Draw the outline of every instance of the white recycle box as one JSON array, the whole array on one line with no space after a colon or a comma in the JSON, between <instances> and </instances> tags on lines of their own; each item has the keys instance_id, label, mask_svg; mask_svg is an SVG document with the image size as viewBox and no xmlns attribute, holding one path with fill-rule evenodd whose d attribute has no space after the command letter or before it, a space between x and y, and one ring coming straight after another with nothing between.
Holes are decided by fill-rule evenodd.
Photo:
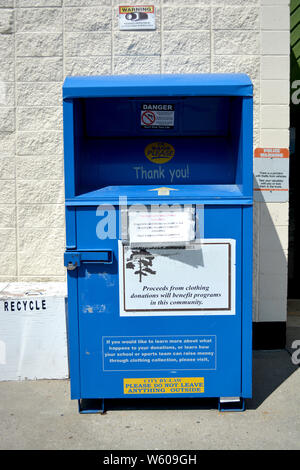
<instances>
[{"instance_id":1,"label":"white recycle box","mask_svg":"<svg viewBox=\"0 0 300 470\"><path fill-rule=\"evenodd\" d=\"M66 283L48 282L42 283L0 283L0 381L34 379L62 379L68 377L68 364L66 322Z\"/></svg>"}]
</instances>

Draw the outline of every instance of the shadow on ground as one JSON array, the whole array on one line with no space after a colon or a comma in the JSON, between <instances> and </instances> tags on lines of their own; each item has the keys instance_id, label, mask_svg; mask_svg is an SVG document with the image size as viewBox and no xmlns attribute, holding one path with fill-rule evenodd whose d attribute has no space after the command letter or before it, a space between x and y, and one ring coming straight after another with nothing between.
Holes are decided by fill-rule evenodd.
<instances>
[{"instance_id":1,"label":"shadow on ground","mask_svg":"<svg viewBox=\"0 0 300 470\"><path fill-rule=\"evenodd\" d=\"M247 400L247 409L257 409L272 393L296 371L299 367L292 363L291 356L287 350L276 350L269 351L255 351L253 357L253 397L251 400Z\"/></svg>"}]
</instances>

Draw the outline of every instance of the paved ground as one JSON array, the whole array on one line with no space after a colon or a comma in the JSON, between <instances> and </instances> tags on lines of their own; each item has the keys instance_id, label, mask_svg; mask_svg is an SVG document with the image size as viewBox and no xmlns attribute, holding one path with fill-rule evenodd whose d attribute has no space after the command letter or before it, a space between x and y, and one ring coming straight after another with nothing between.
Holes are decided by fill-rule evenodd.
<instances>
[{"instance_id":1,"label":"paved ground","mask_svg":"<svg viewBox=\"0 0 300 470\"><path fill-rule=\"evenodd\" d=\"M85 449L128 450L143 449L156 450L173 449L177 450L194 449L300 449L300 368L292 364L290 350L279 351L259 351L254 353L254 398L247 403L247 410L243 413L218 413L215 401L179 400L129 401L108 402L109 411L104 415L79 415L77 411L77 403L69 399L69 381L46 381L0 382L0 449ZM289 318L287 341L288 350L294 339L300 339L300 311L296 310Z\"/></svg>"}]
</instances>

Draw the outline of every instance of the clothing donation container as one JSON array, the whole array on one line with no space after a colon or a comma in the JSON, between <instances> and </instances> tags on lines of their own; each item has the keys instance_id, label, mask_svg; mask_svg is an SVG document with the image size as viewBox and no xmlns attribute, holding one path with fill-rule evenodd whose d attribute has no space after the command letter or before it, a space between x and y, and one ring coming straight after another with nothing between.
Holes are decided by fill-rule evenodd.
<instances>
[{"instance_id":1,"label":"clothing donation container","mask_svg":"<svg viewBox=\"0 0 300 470\"><path fill-rule=\"evenodd\" d=\"M168 75L67 77L63 87L66 217L66 242L65 263L68 275L68 340L71 386L71 398L79 400L79 411L91 412L103 409L105 398L186 398L217 397L220 409L244 409L244 401L251 396L252 368L252 161L253 105L251 80L244 74L189 74L183 75Z\"/></svg>"}]
</instances>

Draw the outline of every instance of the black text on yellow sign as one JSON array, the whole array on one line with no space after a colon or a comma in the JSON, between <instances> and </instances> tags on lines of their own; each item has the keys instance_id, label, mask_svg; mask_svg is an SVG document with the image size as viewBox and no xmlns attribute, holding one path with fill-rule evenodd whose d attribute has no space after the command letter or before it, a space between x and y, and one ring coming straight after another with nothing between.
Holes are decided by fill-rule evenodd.
<instances>
[{"instance_id":1,"label":"black text on yellow sign","mask_svg":"<svg viewBox=\"0 0 300 470\"><path fill-rule=\"evenodd\" d=\"M123 378L124 394L136 395L155 394L166 394L199 393L204 393L204 377L178 377L176 378Z\"/></svg>"},{"instance_id":2,"label":"black text on yellow sign","mask_svg":"<svg viewBox=\"0 0 300 470\"><path fill-rule=\"evenodd\" d=\"M120 14L135 13L139 12L148 13L154 13L154 6L120 6L119 8L119 12Z\"/></svg>"}]
</instances>

